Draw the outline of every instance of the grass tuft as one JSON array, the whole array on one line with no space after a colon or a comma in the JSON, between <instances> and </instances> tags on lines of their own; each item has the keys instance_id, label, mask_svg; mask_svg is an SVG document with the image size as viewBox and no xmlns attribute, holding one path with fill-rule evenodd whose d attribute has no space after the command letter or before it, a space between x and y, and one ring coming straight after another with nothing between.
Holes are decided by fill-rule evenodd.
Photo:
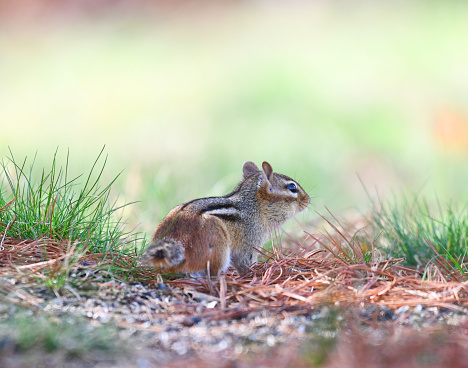
<instances>
[{"instance_id":1,"label":"grass tuft","mask_svg":"<svg viewBox=\"0 0 468 368\"><path fill-rule=\"evenodd\" d=\"M40 175L36 176L34 168L35 158L27 169L27 159L21 162L17 161L10 150L10 157L1 162L0 183L0 230L2 236L23 239L39 239L45 237L59 241L68 240L73 241L78 240L86 244L89 250L93 252L108 252L118 249L122 240L126 234L120 220L115 218L115 212L125 206L117 206L109 201L111 187L118 176L105 186L99 185L107 161L107 157L102 160L103 150L101 151L93 164L87 176L69 177L69 153L67 152L65 167L60 167L57 162L58 151L55 152L50 169L42 169ZM79 183L79 179L84 179L84 184Z\"/></svg>"},{"instance_id":2,"label":"grass tuft","mask_svg":"<svg viewBox=\"0 0 468 368\"><path fill-rule=\"evenodd\" d=\"M446 276L455 275L462 276L466 271L466 257L468 248L468 214L465 207L459 210L450 204L445 210L439 204L435 209L431 208L426 199L415 196L410 199L404 197L403 201L399 203L395 201L384 203L380 200L374 207L372 213L372 223L381 234L381 243L387 253L396 258L404 257L407 265L425 267L432 264L436 264L445 271Z\"/></svg>"},{"instance_id":3,"label":"grass tuft","mask_svg":"<svg viewBox=\"0 0 468 368\"><path fill-rule=\"evenodd\" d=\"M10 156L1 162L0 177L0 247L3 251L0 258L0 266L15 265L19 271L31 273L36 280L41 280L50 290L57 291L70 282L69 274L72 268L80 264L84 265L91 264L105 269L108 274L121 276L128 280L134 278L133 271L139 254L146 240L140 234L126 231L123 223L117 215L118 211L127 205L117 206L115 201L111 202L111 188L118 176L105 185L101 185L107 157L103 157L103 147L87 174L70 178L69 171L70 164L68 151L64 167L58 164L58 149L55 153L50 169L43 168L38 171L35 167L35 157L28 166L26 158L21 162L17 161L10 150ZM4 267L2 273L8 273L8 268Z\"/></svg>"}]
</instances>

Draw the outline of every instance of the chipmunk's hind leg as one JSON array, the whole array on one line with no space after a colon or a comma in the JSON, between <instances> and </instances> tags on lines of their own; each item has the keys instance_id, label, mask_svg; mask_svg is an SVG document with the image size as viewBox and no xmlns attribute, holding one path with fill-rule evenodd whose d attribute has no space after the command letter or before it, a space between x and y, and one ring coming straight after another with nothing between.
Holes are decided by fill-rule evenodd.
<instances>
[{"instance_id":1,"label":"chipmunk's hind leg","mask_svg":"<svg viewBox=\"0 0 468 368\"><path fill-rule=\"evenodd\" d=\"M161 239L154 243L147 249L140 262L143 265L151 265L157 268L161 268L170 271L175 271L185 262L185 253L183 245L178 241L170 239Z\"/></svg>"},{"instance_id":2,"label":"chipmunk's hind leg","mask_svg":"<svg viewBox=\"0 0 468 368\"><path fill-rule=\"evenodd\" d=\"M229 233L226 228L225 224L218 218L214 216L210 216L204 224L203 232L206 234L204 241L208 246L210 274L212 276L218 276L221 271L226 271L228 268L231 261L231 242Z\"/></svg>"}]
</instances>

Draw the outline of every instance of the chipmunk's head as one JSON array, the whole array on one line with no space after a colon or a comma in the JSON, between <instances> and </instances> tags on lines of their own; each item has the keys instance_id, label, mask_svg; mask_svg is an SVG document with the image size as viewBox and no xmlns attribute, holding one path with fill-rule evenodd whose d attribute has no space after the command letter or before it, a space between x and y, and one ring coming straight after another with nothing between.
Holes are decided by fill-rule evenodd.
<instances>
[{"instance_id":1,"label":"chipmunk's head","mask_svg":"<svg viewBox=\"0 0 468 368\"><path fill-rule=\"evenodd\" d=\"M271 165L267 162L263 162L261 171L253 162L248 162L244 163L243 170L244 178L246 179L251 176L257 179L257 185L258 189L257 196L260 204L264 209L267 216L278 223L282 223L307 207L310 202L310 198L301 186L293 179L283 174L274 173Z\"/></svg>"}]
</instances>

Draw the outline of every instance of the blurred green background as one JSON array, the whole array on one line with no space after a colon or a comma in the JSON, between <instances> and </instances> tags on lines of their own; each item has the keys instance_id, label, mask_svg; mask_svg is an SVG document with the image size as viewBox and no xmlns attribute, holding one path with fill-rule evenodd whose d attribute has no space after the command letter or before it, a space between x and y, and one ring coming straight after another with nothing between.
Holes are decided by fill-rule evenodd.
<instances>
[{"instance_id":1,"label":"blurred green background","mask_svg":"<svg viewBox=\"0 0 468 368\"><path fill-rule=\"evenodd\" d=\"M269 161L275 170L297 179L312 197L311 211L298 219L316 217L315 211L325 212L324 205L336 213L370 206L360 180L372 192L376 189L385 197L402 189L439 195L443 201L466 202L468 191L468 3L455 1L300 1L164 2L132 1L48 1L0 2L0 157L5 158L10 147L18 161L37 153L36 166L50 167L56 147L62 160L70 148L70 168L76 175L88 170L104 144L109 160L105 174L108 180L123 170L114 190L120 202L141 201L126 211L125 219L139 230L150 232L172 206L197 197L228 193L240 178L243 161Z\"/></svg>"}]
</instances>

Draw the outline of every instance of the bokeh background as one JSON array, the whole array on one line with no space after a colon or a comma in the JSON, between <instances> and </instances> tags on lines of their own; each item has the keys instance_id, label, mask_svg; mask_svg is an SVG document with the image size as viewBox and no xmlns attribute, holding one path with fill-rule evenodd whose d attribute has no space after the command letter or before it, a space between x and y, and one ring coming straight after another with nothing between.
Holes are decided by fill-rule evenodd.
<instances>
[{"instance_id":1,"label":"bokeh background","mask_svg":"<svg viewBox=\"0 0 468 368\"><path fill-rule=\"evenodd\" d=\"M0 155L4 160L12 151L17 161L36 156L35 168L50 167L55 150L62 162L70 150L70 170L76 174L88 171L104 144L108 160L104 179L109 180L123 170L114 188L119 202L140 201L125 212L126 220L139 230L150 232L172 206L197 197L227 193L240 179L242 162L268 160L275 170L296 178L313 196L311 210L301 218L310 218L328 208L336 214L370 207L365 189L384 198L403 191L438 196L443 202L465 203L468 195L468 3L460 1L198 1L146 1L0 0Z\"/></svg>"}]
</instances>

